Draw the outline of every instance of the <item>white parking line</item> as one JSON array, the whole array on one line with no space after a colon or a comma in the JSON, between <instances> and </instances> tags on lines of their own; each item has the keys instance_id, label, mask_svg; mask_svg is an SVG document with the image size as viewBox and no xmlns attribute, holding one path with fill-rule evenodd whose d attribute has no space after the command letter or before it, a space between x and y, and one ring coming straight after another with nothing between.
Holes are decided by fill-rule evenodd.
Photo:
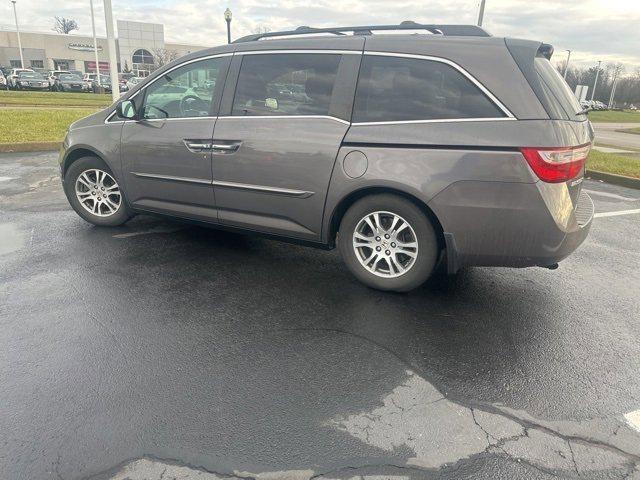
<instances>
[{"instance_id":1,"label":"white parking line","mask_svg":"<svg viewBox=\"0 0 640 480\"><path fill-rule=\"evenodd\" d=\"M611 193L587 189L583 189L581 190L592 195L602 196L605 197L612 198L620 200L629 201L636 201L640 200L640 198L628 197L627 197L620 195Z\"/></svg>"},{"instance_id":2,"label":"white parking line","mask_svg":"<svg viewBox=\"0 0 640 480\"><path fill-rule=\"evenodd\" d=\"M16 177L10 177L0 176L0 182L9 181L14 179Z\"/></svg>"},{"instance_id":3,"label":"white parking line","mask_svg":"<svg viewBox=\"0 0 640 480\"><path fill-rule=\"evenodd\" d=\"M633 209L629 210L615 211L607 212L594 213L594 218L608 217L624 215L636 214L640 213L640 209Z\"/></svg>"}]
</instances>

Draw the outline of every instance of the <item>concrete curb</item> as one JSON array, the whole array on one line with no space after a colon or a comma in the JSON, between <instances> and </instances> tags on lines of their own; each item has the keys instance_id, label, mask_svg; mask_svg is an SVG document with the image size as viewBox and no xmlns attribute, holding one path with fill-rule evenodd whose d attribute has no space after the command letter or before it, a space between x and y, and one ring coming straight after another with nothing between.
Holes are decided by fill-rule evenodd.
<instances>
[{"instance_id":1,"label":"concrete curb","mask_svg":"<svg viewBox=\"0 0 640 480\"><path fill-rule=\"evenodd\" d=\"M27 152L57 151L61 146L61 142L25 142L23 143L0 143L0 153Z\"/></svg>"},{"instance_id":2,"label":"concrete curb","mask_svg":"<svg viewBox=\"0 0 640 480\"><path fill-rule=\"evenodd\" d=\"M588 178L596 180L600 180L609 183L629 188L640 189L640 178L636 178L620 175L609 173L601 172L597 171L587 170L586 174Z\"/></svg>"}]
</instances>

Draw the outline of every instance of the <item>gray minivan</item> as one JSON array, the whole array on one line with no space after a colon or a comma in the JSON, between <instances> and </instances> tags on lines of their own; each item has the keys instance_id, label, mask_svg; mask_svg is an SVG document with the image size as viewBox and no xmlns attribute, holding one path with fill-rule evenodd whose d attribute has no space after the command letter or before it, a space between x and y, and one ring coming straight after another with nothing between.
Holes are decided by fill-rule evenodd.
<instances>
[{"instance_id":1,"label":"gray minivan","mask_svg":"<svg viewBox=\"0 0 640 480\"><path fill-rule=\"evenodd\" d=\"M584 241L593 218L593 203L580 188L594 130L572 92L549 61L554 48L541 42L493 37L480 27L459 25L427 25L405 22L399 25L296 30L252 35L226 45L187 55L155 71L113 105L70 126L60 154L60 172L69 203L82 218L98 226L120 225L137 213L161 214L236 230L257 232L325 248L338 246L347 267L363 283L382 290L407 291L425 282L440 262L450 274L465 266L555 267Z\"/></svg>"}]
</instances>

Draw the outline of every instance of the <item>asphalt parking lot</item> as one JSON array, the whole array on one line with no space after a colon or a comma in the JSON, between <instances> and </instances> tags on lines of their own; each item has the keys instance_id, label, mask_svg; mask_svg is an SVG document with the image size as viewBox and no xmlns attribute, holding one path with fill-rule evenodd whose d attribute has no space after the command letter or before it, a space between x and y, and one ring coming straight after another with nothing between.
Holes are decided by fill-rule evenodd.
<instances>
[{"instance_id":1,"label":"asphalt parking lot","mask_svg":"<svg viewBox=\"0 0 640 480\"><path fill-rule=\"evenodd\" d=\"M598 214L586 243L557 269L468 269L451 278L437 277L410 294L390 294L367 289L350 276L335 253L140 216L115 230L92 227L71 211L60 188L54 153L0 155L0 479L79 479L242 478L273 479L348 478L545 479L550 478L639 479L640 471L640 191L585 180L584 188L592 195Z\"/></svg>"}]
</instances>

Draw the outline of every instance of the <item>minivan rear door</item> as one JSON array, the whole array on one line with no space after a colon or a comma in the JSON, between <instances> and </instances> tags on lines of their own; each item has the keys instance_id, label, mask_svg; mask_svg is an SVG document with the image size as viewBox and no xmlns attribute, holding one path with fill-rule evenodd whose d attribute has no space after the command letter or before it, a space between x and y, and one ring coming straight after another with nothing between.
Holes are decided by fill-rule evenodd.
<instances>
[{"instance_id":1,"label":"minivan rear door","mask_svg":"<svg viewBox=\"0 0 640 480\"><path fill-rule=\"evenodd\" d=\"M339 147L350 125L351 110L361 51L304 50L236 51L229 73L219 117L214 130L212 163L214 192L221 223L313 241L319 239L326 194Z\"/></svg>"}]
</instances>

